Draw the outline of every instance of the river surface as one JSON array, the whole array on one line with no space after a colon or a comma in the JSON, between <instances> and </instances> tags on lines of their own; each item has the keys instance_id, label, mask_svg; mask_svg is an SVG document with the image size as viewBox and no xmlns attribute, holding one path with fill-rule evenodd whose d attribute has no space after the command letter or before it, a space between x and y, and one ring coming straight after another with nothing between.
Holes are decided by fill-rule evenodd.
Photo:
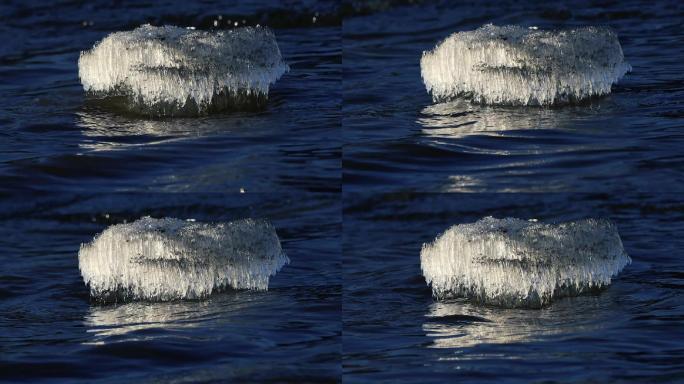
<instances>
[{"instance_id":1,"label":"river surface","mask_svg":"<svg viewBox=\"0 0 684 384\"><path fill-rule=\"evenodd\" d=\"M286 195L245 195L227 197L220 194L119 194L102 196L95 194L40 194L27 201L23 195L2 195L0 210L0 323L0 380L35 382L47 379L68 382L192 382L249 381L330 382L340 378L341 330L341 289L340 204L337 194L321 194L306 200ZM267 292L232 291L216 294L205 300L181 301L163 303L137 302L99 306L90 301L78 267L78 248L109 225L135 220L145 215L189 219L204 222L223 222L249 217L264 217L271 220L291 262L272 278Z\"/></svg>"},{"instance_id":2,"label":"river surface","mask_svg":"<svg viewBox=\"0 0 684 384\"><path fill-rule=\"evenodd\" d=\"M133 2L14 1L0 5L0 118L0 381L21 382L338 382L341 372L341 201L341 30L335 2L286 2L244 1L227 3L175 1ZM111 32L131 29L148 22L211 29L258 24L273 27L284 60L291 68L271 89L269 102L263 111L218 114L199 118L157 119L123 115L89 102L78 79L78 54ZM228 291L200 301L98 305L91 302L78 269L78 247L109 226L147 216L222 222L248 217L264 217L272 221L291 262L272 278L268 292Z\"/></svg>"},{"instance_id":3,"label":"river surface","mask_svg":"<svg viewBox=\"0 0 684 384\"><path fill-rule=\"evenodd\" d=\"M455 2L412 0L277 1L253 0L234 2L161 0L153 2L3 1L0 8L0 182L0 382L407 382L684 382L684 198L684 5L674 1L583 1L562 3L522 1ZM289 71L271 87L268 102L263 110L212 114L204 117L156 119L119 113L86 98L78 77L78 55L112 32L133 29L143 24L189 26L207 30L259 25L272 27ZM608 288L590 295L561 299L541 310L504 309L457 300L435 301L420 272L420 247L454 224L473 222L487 215L555 222L602 216L615 222L632 262ZM148 215L219 223L252 216L271 219L291 262L272 278L268 292L226 291L202 300L99 305L91 301L78 268L78 247L108 227ZM631 71L606 96L572 106L544 108L481 106L461 100L433 103L420 77L420 55L454 32L474 29L488 23L554 28L604 24L616 30Z\"/></svg>"},{"instance_id":4,"label":"river surface","mask_svg":"<svg viewBox=\"0 0 684 384\"><path fill-rule=\"evenodd\" d=\"M428 2L421 6L392 8L386 11L345 19L343 31L344 59L344 83L343 120L345 143L343 154L344 190L357 192L408 191L453 192L572 192L681 191L684 184L684 159L682 155L684 106L684 47L680 42L684 37L682 5L677 2L597 2L579 1L568 5L519 1L498 1L458 5ZM453 32L475 29L485 24L535 26L543 29L589 25L609 25L618 35L626 60L634 68L613 89L612 95L573 107L551 108L516 108L479 106L459 101L434 104L421 79L419 62L423 51L430 49Z\"/></svg>"},{"instance_id":5,"label":"river surface","mask_svg":"<svg viewBox=\"0 0 684 384\"><path fill-rule=\"evenodd\" d=\"M350 382L465 382L480 383L518 382L677 382L684 378L684 327L684 260L682 253L684 242L679 234L684 230L684 205L679 196L578 194L431 194L394 193L383 195L344 194L343 277L343 373ZM513 217L556 223L588 217L608 217L617 225L625 249L633 260L607 289L593 295L559 299L543 310L507 309L473 304L461 299L434 301L420 270L420 247L455 224L473 222L488 215L500 218Z\"/></svg>"},{"instance_id":6,"label":"river surface","mask_svg":"<svg viewBox=\"0 0 684 384\"><path fill-rule=\"evenodd\" d=\"M81 191L237 192L241 190L251 192L334 192L340 189L341 142L340 128L341 78L340 24L323 17L331 5L326 3L288 7L277 2L246 2L231 6L166 1L126 7L103 1L82 6L76 3L44 1L0 6L1 35L14 37L0 48L0 126L0 189L64 190ZM271 88L269 103L263 111L214 115L200 118L150 119L117 115L87 102L79 80L77 63L80 51L88 49L111 32L132 29L144 23L165 24L211 28L220 14L223 28L229 20L240 25L273 25L282 56L291 69ZM313 23L315 12L322 16Z\"/></svg>"},{"instance_id":7,"label":"river surface","mask_svg":"<svg viewBox=\"0 0 684 384\"><path fill-rule=\"evenodd\" d=\"M463 3L427 2L395 7L390 1L374 3L383 10L356 4L363 14L343 19L343 84L343 213L343 373L348 382L493 382L676 382L684 380L684 299L683 209L684 173L684 45L684 8L678 2L582 1L563 4L514 1ZM474 222L485 216L533 219L554 223L589 217L606 217L615 222L633 262L600 294L559 300L543 310L504 309L479 305L463 300L435 301L420 271L420 248L454 224ZM572 106L548 108L480 106L459 100L434 104L420 77L420 55L454 32L475 29L487 23L555 28L598 24L611 26L618 34L626 59L633 67L608 96Z\"/></svg>"}]
</instances>

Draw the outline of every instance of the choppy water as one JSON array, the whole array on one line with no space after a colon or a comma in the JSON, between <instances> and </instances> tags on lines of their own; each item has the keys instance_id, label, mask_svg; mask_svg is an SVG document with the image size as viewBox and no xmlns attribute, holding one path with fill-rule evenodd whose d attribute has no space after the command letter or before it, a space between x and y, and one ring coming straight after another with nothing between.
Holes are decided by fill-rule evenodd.
<instances>
[{"instance_id":1,"label":"choppy water","mask_svg":"<svg viewBox=\"0 0 684 384\"><path fill-rule=\"evenodd\" d=\"M123 382L254 382L327 382L339 380L341 348L341 203L339 198L341 155L340 114L341 92L341 31L335 3L252 1L226 4L170 1L141 3L48 1L16 2L0 4L0 34L5 42L0 47L0 335L0 381ZM268 105L264 111L222 114L193 119L152 119L120 115L85 101L77 73L78 53L113 31L132 29L145 22L211 28L221 14L220 28L232 23L273 27L282 53L291 70L272 88ZM133 303L101 306L92 304L78 270L78 247L109 225L134 220L144 215L177 217L216 222L245 217L266 217L272 221L292 263L271 279L269 292L226 292L202 301L159 303Z\"/></svg>"},{"instance_id":2,"label":"choppy water","mask_svg":"<svg viewBox=\"0 0 684 384\"><path fill-rule=\"evenodd\" d=\"M681 380L684 375L684 329L681 325L684 318L684 280L682 254L684 242L678 234L684 229L684 206L678 196L664 197L641 194L617 197L599 194L426 194L397 193L384 195L344 194L343 276L343 364L345 376L352 382L435 382L439 381L488 382L652 382ZM588 217L609 217L617 224L623 243L634 262L601 294L561 299L542 310L506 309L471 304L463 300L433 301L421 273L419 257L421 246L454 224L473 222L484 216L534 218L548 222L559 222Z\"/></svg>"},{"instance_id":3,"label":"choppy water","mask_svg":"<svg viewBox=\"0 0 684 384\"><path fill-rule=\"evenodd\" d=\"M0 8L4 22L0 29L4 36L13 36L9 44L0 48L0 104L4 105L0 113L0 165L1 189L71 190L196 192L203 191L229 192L312 191L334 192L340 189L341 139L340 134L341 70L340 26L323 17L314 24L312 19L316 12L323 15L330 6L323 3L296 7L263 2L246 2L240 6L202 5L189 2L154 2L146 5L123 7L105 1L83 6L69 2L18 3ZM207 27L222 14L222 21L236 20L284 27L275 30L281 53L292 70L272 87L268 107L260 113L233 113L193 119L144 119L115 115L84 102L83 91L78 78L78 54L113 31L130 29L149 21L158 25L171 24Z\"/></svg>"},{"instance_id":4,"label":"choppy water","mask_svg":"<svg viewBox=\"0 0 684 384\"><path fill-rule=\"evenodd\" d=\"M344 191L365 192L397 191L544 192L572 191L620 193L626 191L680 191L683 184L684 159L681 152L684 85L682 5L676 2L575 2L566 5L516 2L488 2L459 5L428 2L421 6L396 8L366 16L344 19L344 63L344 81L343 122L346 142L343 154ZM528 108L482 107L458 102L433 105L421 80L419 62L422 53L455 31L475 29L485 23L510 24L548 28L601 24L611 26L618 34L626 59L634 69L613 88L613 94L578 107L541 109Z\"/></svg>"},{"instance_id":5,"label":"choppy water","mask_svg":"<svg viewBox=\"0 0 684 384\"><path fill-rule=\"evenodd\" d=\"M341 329L341 257L340 236L341 220L339 200L337 194L321 194L306 200L284 194L234 196L191 194L122 194L103 196L95 194L35 194L30 201L19 195L2 195L0 222L0 356L0 379L34 382L45 379L61 379L66 382L121 381L174 381L178 382L219 381L333 381L340 377ZM103 306L91 304L78 269L77 248L109 225L134 220L144 215L173 217L218 222L247 217L268 217L273 223L291 263L272 278L268 292L233 291L215 295L206 300L159 303L142 302Z\"/></svg>"},{"instance_id":6,"label":"choppy water","mask_svg":"<svg viewBox=\"0 0 684 384\"><path fill-rule=\"evenodd\" d=\"M684 301L682 297L684 258L679 234L683 228L682 201L684 169L682 104L684 72L682 39L684 8L676 2L577 2L561 4L508 1L455 4L432 2L394 7L344 20L343 124L345 139L343 154L344 227L343 242L343 373L349 382L667 382L684 380ZM634 260L608 289L597 295L563 299L540 311L508 309L474 305L462 300L434 302L420 270L420 247L454 224L473 222L487 215L557 222L588 217L607 217L617 223L625 248ZM548 28L592 24L610 25L618 34L627 60L634 69L614 88L610 96L563 108L519 108L479 106L459 101L433 104L421 80L419 62L421 54L454 31L474 29L487 22Z\"/></svg>"},{"instance_id":7,"label":"choppy water","mask_svg":"<svg viewBox=\"0 0 684 384\"><path fill-rule=\"evenodd\" d=\"M684 102L684 7L677 2L585 1L562 4L513 1L462 3L392 0L347 1L131 2L102 1L84 3L69 1L9 1L0 6L0 155L0 381L21 382L376 382L674 382L684 380L684 281L684 199ZM283 58L292 69L273 86L264 111L217 114L198 118L152 119L119 114L85 100L77 74L77 55L111 32L132 29L145 22L210 28L260 24L273 27ZM594 295L563 299L542 310L516 310L474 305L463 300L434 301L420 271L420 246L453 224L471 222L486 216L532 218L553 222L603 216L615 221L632 262L608 289ZM268 292L226 292L201 301L93 305L78 270L77 248L108 226L146 215L179 217L213 222L248 217L270 218L292 262L273 278ZM454 31L478 28L483 23L533 25L543 28L596 24L612 26L633 69L606 97L563 108L519 108L476 106L461 101L433 104L420 78L419 56Z\"/></svg>"}]
</instances>

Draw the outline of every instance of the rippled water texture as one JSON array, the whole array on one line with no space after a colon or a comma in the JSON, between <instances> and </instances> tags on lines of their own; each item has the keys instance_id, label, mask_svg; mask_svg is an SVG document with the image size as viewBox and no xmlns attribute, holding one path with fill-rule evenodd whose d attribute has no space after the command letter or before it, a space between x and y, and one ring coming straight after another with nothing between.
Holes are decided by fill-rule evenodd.
<instances>
[{"instance_id":1,"label":"rippled water texture","mask_svg":"<svg viewBox=\"0 0 684 384\"><path fill-rule=\"evenodd\" d=\"M478 383L487 382L646 382L671 381L684 376L683 358L684 282L681 253L684 243L679 235L684 228L684 207L679 198L664 198L646 195L617 198L605 195L567 194L532 195L522 194L404 194L372 195L345 194L344 202L343 364L345 377L352 381L421 382L458 381ZM473 222L486 215L535 219L546 222L560 222L587 217L609 217L616 223L625 247L633 261L606 290L590 295L560 299L542 310L508 309L474 304L461 299L434 301L419 268L421 244L431 241L452 224Z\"/></svg>"},{"instance_id":2,"label":"rippled water texture","mask_svg":"<svg viewBox=\"0 0 684 384\"><path fill-rule=\"evenodd\" d=\"M682 155L684 106L682 24L684 10L680 3L671 1L645 2L575 2L565 5L505 1L459 5L429 2L410 7L399 7L361 17L345 19L343 34L345 64L343 114L346 143L344 153L344 191L517 191L540 192L574 191L620 193L626 191L682 190L684 162ZM634 67L613 89L611 96L589 101L581 106L561 108L515 108L476 106L461 102L433 104L421 80L419 62L422 53L455 31L475 29L486 23L537 26L542 29L586 25L608 25L617 32L627 61Z\"/></svg>"},{"instance_id":3,"label":"rippled water texture","mask_svg":"<svg viewBox=\"0 0 684 384\"><path fill-rule=\"evenodd\" d=\"M4 106L0 111L0 189L71 190L101 190L193 192L206 191L237 192L241 189L249 192L292 191L336 191L340 189L341 141L340 130L341 76L341 52L339 20L329 14L336 3L296 3L240 2L239 6L203 5L190 2L153 2L146 5L119 6L105 1L88 3L82 6L71 2L47 2L24 2L0 6L3 21L0 30L3 36L13 36L0 49L0 103ZM145 22L211 28L221 14L221 27L225 27L228 21L273 27L283 58L292 69L271 88L269 103L264 111L213 115L195 119L150 119L118 115L86 102L78 76L77 60L80 51L91 48L94 43L113 31L132 29ZM320 16L313 22L316 11Z\"/></svg>"},{"instance_id":4,"label":"rippled water texture","mask_svg":"<svg viewBox=\"0 0 684 384\"><path fill-rule=\"evenodd\" d=\"M0 381L123 382L327 382L339 380L341 344L341 217L340 213L341 151L340 120L341 98L341 25L336 2L293 1L187 2L165 1L146 2L13 1L0 4L0 33L4 38L0 50L0 302ZM130 30L142 24L191 26L206 29L258 24L272 27L283 57L292 69L272 87L265 110L216 114L199 118L153 119L123 114L86 99L78 77L78 54L113 31ZM219 223L249 217L265 217L272 222L291 262L271 279L268 292L228 291L200 301L150 302L98 305L91 301L78 269L78 246L111 225L135 220L146 215Z\"/></svg>"},{"instance_id":5,"label":"rippled water texture","mask_svg":"<svg viewBox=\"0 0 684 384\"><path fill-rule=\"evenodd\" d=\"M29 203L20 195L2 195L0 210L0 328L0 379L33 382L46 378L88 382L103 380L196 382L201 381L336 381L340 375L341 326L340 322L341 300L340 208L338 194L322 194L304 201L289 195L225 197L218 195L122 195L104 197L95 195L36 195ZM207 222L224 222L246 217L267 217L271 219L291 262L272 278L267 292L231 291L214 295L207 300L158 303L138 302L114 305L96 305L89 300L88 292L79 273L77 257L79 246L111 224L134 220L145 215L160 217L168 216Z\"/></svg>"},{"instance_id":6,"label":"rippled water texture","mask_svg":"<svg viewBox=\"0 0 684 384\"><path fill-rule=\"evenodd\" d=\"M166 0L149 2L12 0L0 6L0 159L0 381L33 382L307 382L673 382L684 380L684 256L684 155L684 6L674 1L582 1L563 4L505 0L468 3L418 0L266 1L201 2ZM153 119L122 113L85 97L77 72L78 53L114 31L131 30L144 23L213 29L258 24L272 28L289 71L271 87L265 109L186 118ZM420 247L454 224L473 222L487 215L559 222L602 216L615 223L632 262L606 289L577 297L562 298L539 310L497 308L460 299L436 301L420 270ZM268 292L227 291L202 300L100 304L91 301L78 269L78 246L111 225L132 221L146 215L219 223L249 217L270 219L291 262L271 278ZM607 96L560 108L482 106L459 100L434 104L420 77L420 55L454 32L475 29L487 23L554 28L606 24L618 34L626 60L633 68Z\"/></svg>"}]
</instances>

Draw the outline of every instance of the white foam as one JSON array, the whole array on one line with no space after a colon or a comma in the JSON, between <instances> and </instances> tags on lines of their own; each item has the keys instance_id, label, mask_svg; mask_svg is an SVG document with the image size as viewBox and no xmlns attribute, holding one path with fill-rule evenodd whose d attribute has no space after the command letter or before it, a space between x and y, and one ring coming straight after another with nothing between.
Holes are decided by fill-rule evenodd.
<instances>
[{"instance_id":1,"label":"white foam","mask_svg":"<svg viewBox=\"0 0 684 384\"><path fill-rule=\"evenodd\" d=\"M624 62L623 52L616 34L607 27L587 27L555 31L545 31L517 26L496 26L488 24L476 30L454 33L436 46L433 50L424 52L421 61L421 74L427 89L435 101L442 101L460 97L468 98L477 103L511 105L546 105L561 104L610 93L612 84L616 83L626 72L631 71L631 66Z\"/></svg>"},{"instance_id":2,"label":"white foam","mask_svg":"<svg viewBox=\"0 0 684 384\"><path fill-rule=\"evenodd\" d=\"M158 219L144 217L132 223L111 226L100 234L90 243L81 245L79 253L79 268L93 298L101 301L124 300L150 300L159 301L202 298L223 288L267 290L270 277L289 261L282 249L273 225L264 220L247 219L214 225L168 218Z\"/></svg>"},{"instance_id":3,"label":"white foam","mask_svg":"<svg viewBox=\"0 0 684 384\"><path fill-rule=\"evenodd\" d=\"M242 107L267 99L269 86L290 69L283 61L274 35L269 29L262 27L247 27L215 32L199 31L171 26L156 27L149 25L143 25L132 31L112 33L94 46L91 50L82 52L79 59L79 76L85 90L90 94L110 96L124 96L128 109L147 114L164 116L202 114L209 111Z\"/></svg>"},{"instance_id":4,"label":"white foam","mask_svg":"<svg viewBox=\"0 0 684 384\"><path fill-rule=\"evenodd\" d=\"M631 260L625 251L615 225L604 219L588 219L555 225L511 218L501 219L486 217L474 223L456 225L446 231L429 244L424 244L421 253L421 267L427 283L431 285L434 296L440 299L456 297L468 297L478 302L509 307L539 307L549 304L554 298L579 294L609 285L612 277L618 274Z\"/></svg>"}]
</instances>

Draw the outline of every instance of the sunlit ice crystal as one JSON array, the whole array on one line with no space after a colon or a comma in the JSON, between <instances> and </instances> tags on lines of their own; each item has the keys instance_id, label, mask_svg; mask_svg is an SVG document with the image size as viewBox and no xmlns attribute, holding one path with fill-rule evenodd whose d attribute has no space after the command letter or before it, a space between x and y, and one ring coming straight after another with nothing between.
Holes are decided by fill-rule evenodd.
<instances>
[{"instance_id":1,"label":"sunlit ice crystal","mask_svg":"<svg viewBox=\"0 0 684 384\"><path fill-rule=\"evenodd\" d=\"M262 27L246 27L223 31L210 32L169 26L157 27L149 25L143 25L132 31L111 33L90 50L82 52L79 59L79 76L86 92L92 97L111 101L116 105L122 105L126 110L153 116L189 116L224 110L245 109L262 106L268 97L269 87L290 69L282 60L275 36L269 29Z\"/></svg>"},{"instance_id":2,"label":"sunlit ice crystal","mask_svg":"<svg viewBox=\"0 0 684 384\"><path fill-rule=\"evenodd\" d=\"M444 101L459 97L467 98L476 103L498 105L533 105L542 106L557 105L575 102L591 97L609 94L612 86L626 73L631 71L631 66L625 62L622 49L616 34L609 28L591 26L565 30L549 31L517 26L498 26L487 24L476 30L454 33L436 46L433 50L424 52L421 61L421 74L427 89L435 101Z\"/></svg>"},{"instance_id":3,"label":"sunlit ice crystal","mask_svg":"<svg viewBox=\"0 0 684 384\"><path fill-rule=\"evenodd\" d=\"M607 286L611 281L631 260L625 251L615 225L606 219L587 219L554 225L512 218L500 219L486 217L474 223L455 225L436 238L432 243L424 244L420 255L423 274L435 297L439 299L466 297L476 302L507 307L543 307L556 298L577 295Z\"/></svg>"},{"instance_id":4,"label":"sunlit ice crystal","mask_svg":"<svg viewBox=\"0 0 684 384\"><path fill-rule=\"evenodd\" d=\"M157 219L149 217L144 217L132 223L113 225L98 235L89 244L82 244L78 255L80 271L93 299L101 302L139 300L162 301L181 299L199 299L226 288L258 290L267 290L270 276L275 275L289 260L282 249L274 227L266 220L246 219L225 223L211 224L185 221L172 218Z\"/></svg>"}]
</instances>

